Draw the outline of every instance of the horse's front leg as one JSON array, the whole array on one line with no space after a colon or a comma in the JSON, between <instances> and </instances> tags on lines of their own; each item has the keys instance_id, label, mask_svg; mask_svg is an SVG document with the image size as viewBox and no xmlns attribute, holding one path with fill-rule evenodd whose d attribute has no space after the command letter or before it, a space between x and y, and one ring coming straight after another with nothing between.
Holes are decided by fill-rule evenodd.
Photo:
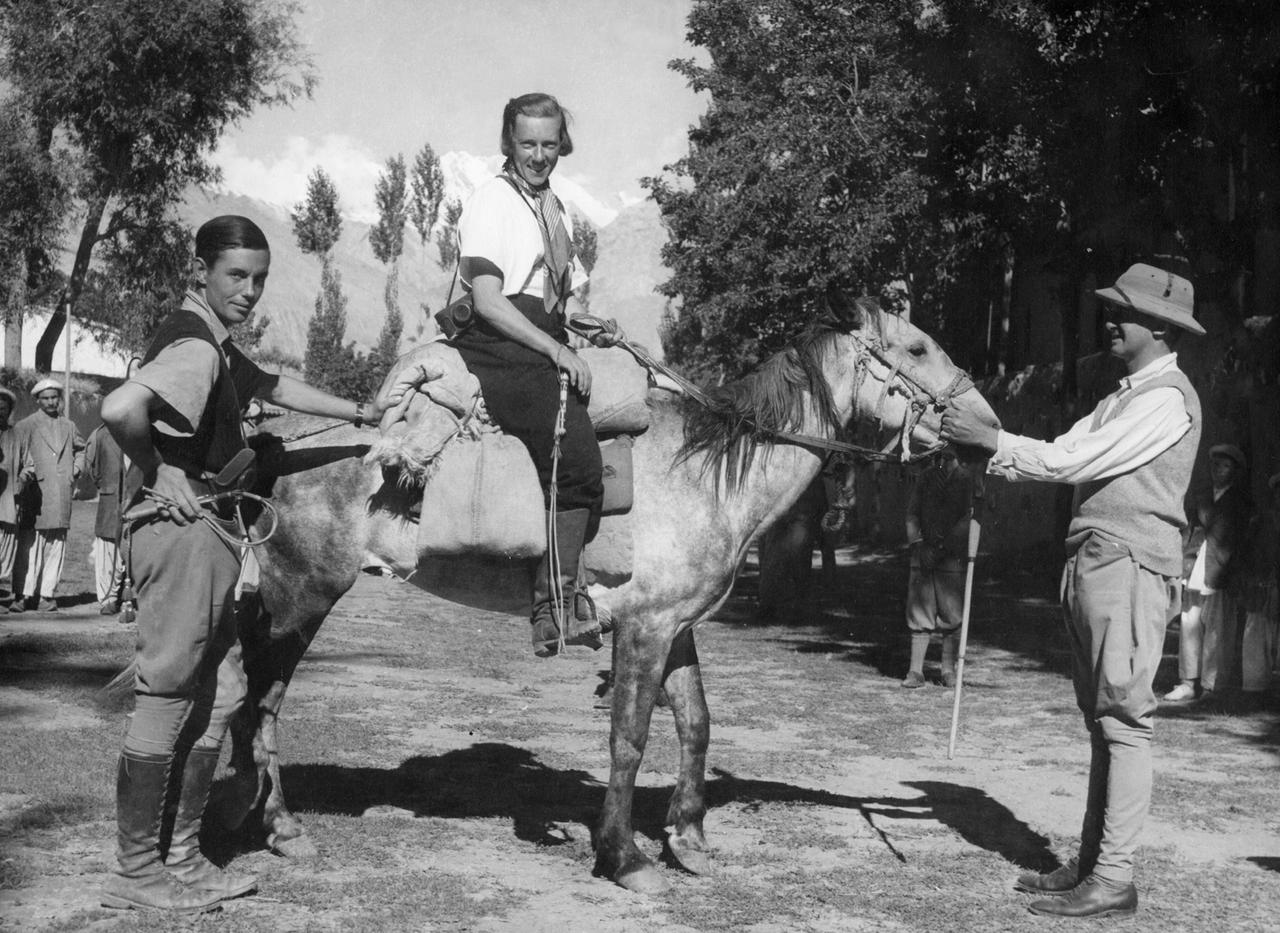
<instances>
[{"instance_id":1,"label":"horse's front leg","mask_svg":"<svg viewBox=\"0 0 1280 933\"><path fill-rule=\"evenodd\" d=\"M261 722L255 742L255 755L261 768L266 770L267 795L263 805L262 824L268 848L280 855L297 860L315 858L318 853L301 820L290 811L283 793L277 739L277 729L279 702L274 709L264 707L261 711ZM279 700L283 699L285 684L279 684Z\"/></svg>"},{"instance_id":2,"label":"horse's front leg","mask_svg":"<svg viewBox=\"0 0 1280 933\"><path fill-rule=\"evenodd\" d=\"M670 650L674 629L662 627L654 621L630 617L620 621L614 633L613 656L614 677L610 741L611 761L610 779L596 836L596 874L610 878L627 889L646 894L659 894L668 887L658 869L635 845L632 821L635 781L647 742L651 717Z\"/></svg>"},{"instance_id":3,"label":"horse's front leg","mask_svg":"<svg viewBox=\"0 0 1280 933\"><path fill-rule=\"evenodd\" d=\"M666 823L668 851L678 864L695 875L711 872L711 862L703 827L705 812L705 767L710 731L710 722L692 628L676 636L667 663L663 685L671 707L681 748L680 774L669 805Z\"/></svg>"},{"instance_id":4,"label":"horse's front leg","mask_svg":"<svg viewBox=\"0 0 1280 933\"><path fill-rule=\"evenodd\" d=\"M233 746L230 766L231 780L215 802L223 823L231 828L238 827L253 808L262 805L262 828L268 847L279 854L296 859L313 858L317 853L300 820L292 814L284 798L277 739L278 716L291 678L325 616L311 617L283 636L271 636L270 616L263 614L250 624L241 627L245 669L249 684L247 701L232 727Z\"/></svg>"}]
</instances>

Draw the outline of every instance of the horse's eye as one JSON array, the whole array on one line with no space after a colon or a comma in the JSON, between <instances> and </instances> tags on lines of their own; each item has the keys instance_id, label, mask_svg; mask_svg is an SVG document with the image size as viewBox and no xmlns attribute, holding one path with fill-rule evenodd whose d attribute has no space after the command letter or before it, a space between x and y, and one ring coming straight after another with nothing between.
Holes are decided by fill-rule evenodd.
<instances>
[{"instance_id":1,"label":"horse's eye","mask_svg":"<svg viewBox=\"0 0 1280 933\"><path fill-rule=\"evenodd\" d=\"M921 343L911 345L908 349L908 351L913 357L920 358L926 355L927 351L927 347Z\"/></svg>"}]
</instances>

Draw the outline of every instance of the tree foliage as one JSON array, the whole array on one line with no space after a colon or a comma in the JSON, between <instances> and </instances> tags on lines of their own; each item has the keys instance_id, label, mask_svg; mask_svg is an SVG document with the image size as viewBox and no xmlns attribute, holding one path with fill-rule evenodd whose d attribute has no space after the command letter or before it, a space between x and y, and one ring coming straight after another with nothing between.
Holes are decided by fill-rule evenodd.
<instances>
[{"instance_id":1,"label":"tree foliage","mask_svg":"<svg viewBox=\"0 0 1280 933\"><path fill-rule=\"evenodd\" d=\"M458 262L458 223L462 213L463 205L458 199L449 199L444 205L444 216L436 233L436 242L439 254L439 266L444 269L450 269Z\"/></svg>"},{"instance_id":2,"label":"tree foliage","mask_svg":"<svg viewBox=\"0 0 1280 933\"><path fill-rule=\"evenodd\" d=\"M403 252L405 227L408 221L409 209L407 199L406 168L403 156L398 155L388 159L384 170L380 173L375 185L375 202L378 212L378 219L370 232L370 242L377 259L384 264L394 264Z\"/></svg>"},{"instance_id":3,"label":"tree foliage","mask_svg":"<svg viewBox=\"0 0 1280 933\"><path fill-rule=\"evenodd\" d=\"M213 182L217 174L207 157L224 128L260 106L287 103L310 91L314 80L293 26L293 0L75 0L0 0L0 74L32 117L43 146L65 139L78 159L79 242L61 308L78 302L96 243L157 216L160 207L176 202L190 185ZM57 314L41 341L36 368L46 368L63 321Z\"/></svg>"},{"instance_id":4,"label":"tree foliage","mask_svg":"<svg viewBox=\"0 0 1280 933\"><path fill-rule=\"evenodd\" d=\"M358 395L349 392L352 382L362 381L359 371L364 358L358 356L353 345L345 343L347 299L342 290L341 274L333 263L327 261L322 265L321 289L316 299L313 315L309 323L304 361L304 378L307 383L337 395Z\"/></svg>"},{"instance_id":5,"label":"tree foliage","mask_svg":"<svg viewBox=\"0 0 1280 933\"><path fill-rule=\"evenodd\" d=\"M689 132L689 154L648 183L671 235L663 256L673 273L661 290L682 303L663 334L669 357L710 378L734 375L777 348L808 321L829 286L874 295L897 281L931 327L958 342L960 362L982 364L975 349L1011 269L1033 258L1071 282L1113 276L1135 258L1162 251L1184 254L1200 271L1248 267L1257 227L1275 223L1279 160L1276 16L1265 4L1177 0L1164 2L1016 0L697 0L688 22L689 39L708 51L709 64L678 60L671 65L710 98L707 112ZM1075 320L1064 314L1064 348Z\"/></svg>"},{"instance_id":6,"label":"tree foliage","mask_svg":"<svg viewBox=\"0 0 1280 933\"><path fill-rule=\"evenodd\" d=\"M309 176L305 199L294 207L291 217L295 237L302 252L317 255L325 262L342 234L342 221L336 187L322 167L316 167Z\"/></svg>"},{"instance_id":7,"label":"tree foliage","mask_svg":"<svg viewBox=\"0 0 1280 933\"><path fill-rule=\"evenodd\" d=\"M424 145L415 158L411 176L411 193L409 201L408 216L424 247L430 240L432 232L438 220L444 192L444 180L439 159L429 143Z\"/></svg>"},{"instance_id":8,"label":"tree foliage","mask_svg":"<svg viewBox=\"0 0 1280 933\"><path fill-rule=\"evenodd\" d=\"M341 235L342 223L336 186L320 166L309 175L306 198L291 211L295 236L302 252L317 255L321 260L321 286L309 324L303 364L305 382L338 395L344 395L353 382L361 380L363 356L358 357L353 344L345 343L347 299L342 290L341 275L332 259L332 251Z\"/></svg>"},{"instance_id":9,"label":"tree foliage","mask_svg":"<svg viewBox=\"0 0 1280 933\"><path fill-rule=\"evenodd\" d=\"M369 235L375 254L380 261L388 266L387 280L384 292L386 315L377 343L368 358L367 382L369 390L376 389L399 356L399 342L403 327L403 317L399 307L398 286L399 261L404 245L404 233L409 214L409 201L406 183L406 167L402 155L388 160L385 171L381 173L375 187L375 199L380 218Z\"/></svg>"},{"instance_id":10,"label":"tree foliage","mask_svg":"<svg viewBox=\"0 0 1280 933\"><path fill-rule=\"evenodd\" d=\"M103 328L103 336L116 351L126 356L141 355L146 348L155 329L164 318L179 307L189 279L193 233L186 225L170 217L163 216L115 236L101 244L98 260L87 276L81 303L81 316L93 326Z\"/></svg>"},{"instance_id":11,"label":"tree foliage","mask_svg":"<svg viewBox=\"0 0 1280 933\"><path fill-rule=\"evenodd\" d=\"M58 280L50 257L56 248L67 197L64 166L38 140L36 127L28 112L11 98L0 102L0 229L0 306L7 332L4 366L17 370L21 365L21 334L22 314L31 297L44 291Z\"/></svg>"}]
</instances>

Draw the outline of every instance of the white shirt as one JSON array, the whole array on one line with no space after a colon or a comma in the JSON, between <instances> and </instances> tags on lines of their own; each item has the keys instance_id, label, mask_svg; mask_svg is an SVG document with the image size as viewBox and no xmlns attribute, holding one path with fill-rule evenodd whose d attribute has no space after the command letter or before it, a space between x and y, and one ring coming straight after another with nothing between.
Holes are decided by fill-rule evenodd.
<instances>
[{"instance_id":1,"label":"white shirt","mask_svg":"<svg viewBox=\"0 0 1280 933\"><path fill-rule=\"evenodd\" d=\"M1150 380L1176 369L1176 354L1169 353L1121 380L1119 389L1100 402L1097 408L1053 441L1043 441L999 431L997 451L989 461L988 472L1012 480L1043 480L1079 484L1115 476L1137 469L1174 445L1190 428L1191 420L1180 390L1165 386L1134 396L1134 391Z\"/></svg>"},{"instance_id":2,"label":"white shirt","mask_svg":"<svg viewBox=\"0 0 1280 933\"><path fill-rule=\"evenodd\" d=\"M500 177L493 177L479 186L468 201L459 220L460 257L488 260L503 278L502 293L510 297L521 293L543 298L545 273L543 238L536 214L538 206ZM576 290L589 279L575 257L570 261L572 289ZM572 221L566 209L563 216L566 230L572 239L573 233ZM461 277L466 287L471 288L470 275L464 264Z\"/></svg>"}]
</instances>

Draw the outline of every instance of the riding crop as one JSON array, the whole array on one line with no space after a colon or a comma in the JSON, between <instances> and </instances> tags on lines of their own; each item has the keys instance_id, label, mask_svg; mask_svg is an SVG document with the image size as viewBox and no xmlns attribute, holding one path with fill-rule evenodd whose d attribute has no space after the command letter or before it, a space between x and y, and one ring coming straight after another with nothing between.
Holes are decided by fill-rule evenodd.
<instances>
[{"instance_id":1,"label":"riding crop","mask_svg":"<svg viewBox=\"0 0 1280 933\"><path fill-rule=\"evenodd\" d=\"M975 562L978 553L981 529L979 519L980 507L983 496L983 484L982 475L985 464L974 468L973 485L974 489L969 524L962 617L956 663L953 705L947 756L949 760L954 758L958 730L968 632L970 621Z\"/></svg>"}]
</instances>

